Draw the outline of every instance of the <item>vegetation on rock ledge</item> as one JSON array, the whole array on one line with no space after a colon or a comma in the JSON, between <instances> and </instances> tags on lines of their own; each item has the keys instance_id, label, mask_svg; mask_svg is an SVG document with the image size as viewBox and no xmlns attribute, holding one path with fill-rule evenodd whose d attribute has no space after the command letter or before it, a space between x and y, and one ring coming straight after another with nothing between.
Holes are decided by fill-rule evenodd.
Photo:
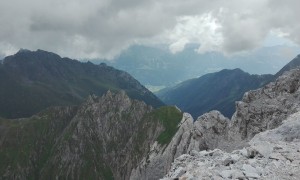
<instances>
[{"instance_id":1,"label":"vegetation on rock ledge","mask_svg":"<svg viewBox=\"0 0 300 180\"><path fill-rule=\"evenodd\" d=\"M159 144L168 144L171 140L173 136L174 136L178 129L178 125L180 122L182 118L183 113L177 108L174 106L164 106L162 107L157 109L152 112L151 115L153 118L154 119L158 120L164 127L164 131L158 136L157 140Z\"/></svg>"}]
</instances>

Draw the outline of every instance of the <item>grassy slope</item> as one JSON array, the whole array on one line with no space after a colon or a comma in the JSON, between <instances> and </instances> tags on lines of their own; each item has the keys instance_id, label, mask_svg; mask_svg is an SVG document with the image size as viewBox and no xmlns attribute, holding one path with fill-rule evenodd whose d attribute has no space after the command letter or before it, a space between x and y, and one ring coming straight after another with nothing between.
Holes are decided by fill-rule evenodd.
<instances>
[{"instance_id":1,"label":"grassy slope","mask_svg":"<svg viewBox=\"0 0 300 180\"><path fill-rule=\"evenodd\" d=\"M164 127L164 131L159 135L157 139L158 143L163 144L169 144L169 143L177 131L178 129L178 125L180 122L182 118L182 112L181 112L175 107L169 106L165 106L153 112L153 115L156 120L156 118L158 119L160 123L162 123Z\"/></svg>"},{"instance_id":2,"label":"grassy slope","mask_svg":"<svg viewBox=\"0 0 300 180\"><path fill-rule=\"evenodd\" d=\"M71 118L74 115L75 107L70 109L64 107L62 113L58 114L56 108L51 108L37 115L30 118L24 119L16 119L12 120L0 119L0 126L4 132L1 136L3 137L2 142L0 145L0 158L2 161L0 165L0 174L5 175L8 165L10 170L18 169L22 167L27 167L20 175L24 174L28 174L27 179L37 179L39 175L39 172L42 168L44 164L50 156L51 150L55 143L55 141L62 132L69 122Z\"/></svg>"},{"instance_id":3,"label":"grassy slope","mask_svg":"<svg viewBox=\"0 0 300 180\"><path fill-rule=\"evenodd\" d=\"M159 123L163 126L164 130L159 135L156 140L161 144L168 144L171 140L177 131L178 129L178 125L180 122L182 118L183 113L176 108L177 107L171 106L163 106L146 115L145 118L146 121L149 121L156 124Z\"/></svg>"}]
</instances>

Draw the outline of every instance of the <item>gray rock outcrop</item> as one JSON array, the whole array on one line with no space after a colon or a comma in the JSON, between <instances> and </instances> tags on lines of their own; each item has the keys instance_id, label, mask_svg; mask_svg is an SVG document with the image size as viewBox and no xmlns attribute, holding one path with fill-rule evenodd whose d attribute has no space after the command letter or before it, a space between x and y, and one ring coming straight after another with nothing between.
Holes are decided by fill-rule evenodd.
<instances>
[{"instance_id":1,"label":"gray rock outcrop","mask_svg":"<svg viewBox=\"0 0 300 180\"><path fill-rule=\"evenodd\" d=\"M182 154L188 152L186 151L187 147L183 145L189 144L191 133L190 131L193 125L193 119L191 115L187 113L184 113L183 117L179 126L180 126L177 132L168 145L161 145L156 142L150 146L150 150L151 149L147 157L144 157L138 167L132 171L130 179L134 180L145 179L158 179L169 170L171 164L174 160L176 158Z\"/></svg>"},{"instance_id":2,"label":"gray rock outcrop","mask_svg":"<svg viewBox=\"0 0 300 180\"><path fill-rule=\"evenodd\" d=\"M248 141L256 134L263 131L277 127L281 124L282 120L284 119L289 115L299 111L300 107L300 92L299 88L300 84L300 69L293 69L293 70L286 72L275 81L270 83L264 87L257 90L246 92L242 100L236 103L236 111L233 116L228 131L230 140L239 142L244 141Z\"/></svg>"},{"instance_id":3,"label":"gray rock outcrop","mask_svg":"<svg viewBox=\"0 0 300 180\"><path fill-rule=\"evenodd\" d=\"M300 112L297 112L289 117L282 125L275 129L266 131L258 134L250 141L250 147L248 147L228 153L218 149L206 151L192 151L189 155L185 154L176 159L169 172L165 177L164 180L177 178L182 179L253 179L292 179L297 180L300 176L300 125Z\"/></svg>"},{"instance_id":4,"label":"gray rock outcrop","mask_svg":"<svg viewBox=\"0 0 300 180\"><path fill-rule=\"evenodd\" d=\"M185 153L189 153L194 150L212 149L220 146L224 146L226 143L220 140L228 133L226 131L229 119L225 118L221 113L217 111L213 111L200 117L195 122L190 114L184 113L182 121L179 125L179 129L172 139L172 140L168 145L162 146L156 142L151 146L151 150L147 158L144 158L138 167L132 171L130 179L146 179L150 180L158 179L168 172L174 159Z\"/></svg>"}]
</instances>

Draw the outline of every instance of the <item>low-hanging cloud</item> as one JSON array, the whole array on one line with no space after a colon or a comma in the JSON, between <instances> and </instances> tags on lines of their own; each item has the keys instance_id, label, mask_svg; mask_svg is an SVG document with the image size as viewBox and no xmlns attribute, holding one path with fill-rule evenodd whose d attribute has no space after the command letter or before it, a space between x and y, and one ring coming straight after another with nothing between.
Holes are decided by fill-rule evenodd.
<instances>
[{"instance_id":1,"label":"low-hanging cloud","mask_svg":"<svg viewBox=\"0 0 300 180\"><path fill-rule=\"evenodd\" d=\"M125 48L136 43L165 43L169 45L171 51L175 53L183 49L187 43L200 43L198 53L209 51L219 51L225 53L234 53L253 49L262 45L265 37L271 32L300 44L300 25L297 18L300 14L297 8L300 7L300 0L288 0L284 1L276 0L231 0L227 1L219 0L206 1L202 0L164 0L160 1L150 0L53 0L30 0L24 1L20 0L0 1L0 54L10 54L18 48L39 49L44 49L75 58L95 58L102 57L111 58Z\"/></svg>"}]
</instances>

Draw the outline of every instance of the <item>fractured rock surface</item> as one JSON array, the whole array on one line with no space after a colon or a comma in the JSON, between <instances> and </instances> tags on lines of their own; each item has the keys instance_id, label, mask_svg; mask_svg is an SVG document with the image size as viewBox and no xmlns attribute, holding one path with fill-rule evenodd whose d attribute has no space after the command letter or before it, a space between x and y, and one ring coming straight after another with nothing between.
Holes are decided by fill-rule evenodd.
<instances>
[{"instance_id":1,"label":"fractured rock surface","mask_svg":"<svg viewBox=\"0 0 300 180\"><path fill-rule=\"evenodd\" d=\"M176 178L183 179L295 179L299 179L300 175L300 112L297 112L289 117L280 127L257 134L250 142L250 147L248 147L228 153L218 149L206 151L193 151L189 155L185 154L176 159L172 165L171 169L164 179L172 179Z\"/></svg>"}]
</instances>

